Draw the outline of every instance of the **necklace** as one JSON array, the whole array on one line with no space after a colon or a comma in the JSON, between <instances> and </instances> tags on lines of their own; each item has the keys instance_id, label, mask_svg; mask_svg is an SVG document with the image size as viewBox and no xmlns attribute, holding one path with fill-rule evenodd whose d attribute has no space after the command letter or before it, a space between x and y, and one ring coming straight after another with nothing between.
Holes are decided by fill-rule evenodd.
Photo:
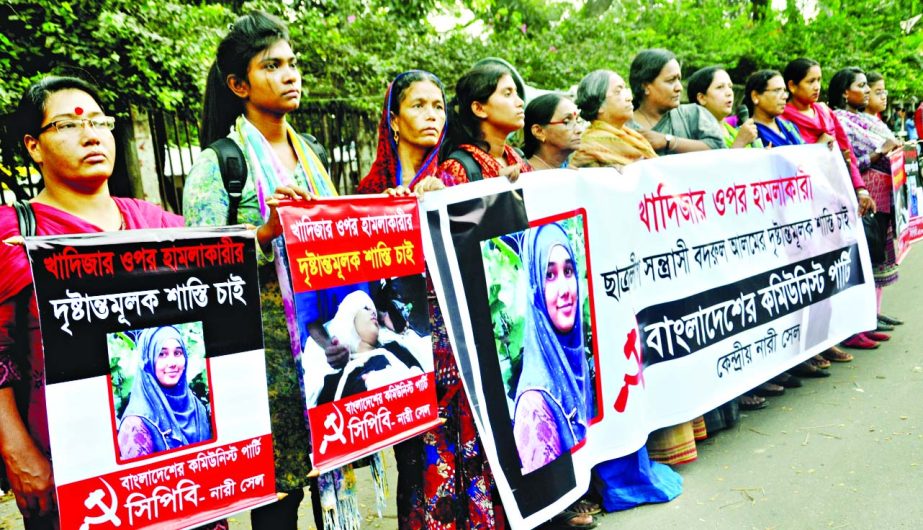
<instances>
[{"instance_id":1,"label":"necklace","mask_svg":"<svg viewBox=\"0 0 923 530\"><path fill-rule=\"evenodd\" d=\"M637 111L637 114L642 117L643 117L648 129L652 129L656 124L659 120L659 118L655 121L643 110L640 107Z\"/></svg>"}]
</instances>

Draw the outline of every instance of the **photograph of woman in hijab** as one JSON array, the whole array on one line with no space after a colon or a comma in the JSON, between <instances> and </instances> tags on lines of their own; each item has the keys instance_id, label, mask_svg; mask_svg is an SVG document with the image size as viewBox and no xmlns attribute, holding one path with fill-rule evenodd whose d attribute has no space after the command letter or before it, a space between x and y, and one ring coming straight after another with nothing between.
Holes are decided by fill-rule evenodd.
<instances>
[{"instance_id":1,"label":"photograph of woman in hijab","mask_svg":"<svg viewBox=\"0 0 923 530\"><path fill-rule=\"evenodd\" d=\"M432 352L429 335L418 333L412 323L415 319L411 313L426 311L422 282L405 282L403 286L412 283L418 296L407 296L411 300L406 302L388 280L382 283L376 282L367 289L356 289L342 298L333 317L323 325L329 340L347 349L348 359L343 366L330 365L323 350L313 337L308 338L301 358L304 372L306 401L308 408L389 385L432 370ZM375 302L369 292L375 293Z\"/></svg>"},{"instance_id":2,"label":"photograph of woman in hijab","mask_svg":"<svg viewBox=\"0 0 923 530\"><path fill-rule=\"evenodd\" d=\"M108 335L109 354L112 376L119 455L121 460L130 460L212 440L213 431L208 404L208 380L204 359L205 355L200 322L182 325L171 325ZM127 395L123 392L130 384L131 392ZM199 389L199 396L193 390L193 385Z\"/></svg>"},{"instance_id":3,"label":"photograph of woman in hijab","mask_svg":"<svg viewBox=\"0 0 923 530\"><path fill-rule=\"evenodd\" d=\"M583 238L577 226L582 227L582 216L572 218L531 228L523 232L492 240L489 245L482 244L488 284L500 283L501 272L487 264L490 250L502 246L518 251L519 263L506 264L503 268L506 276L512 270L524 295L511 297L504 303L492 303L492 317L495 321L494 330L509 330L504 340L497 340L502 367L507 366L504 379L513 427L513 433L524 474L545 466L584 440L588 426L594 415L595 382L591 342L591 328L586 301L588 294ZM517 327L521 328L521 339L515 342L516 332Z\"/></svg>"}]
</instances>

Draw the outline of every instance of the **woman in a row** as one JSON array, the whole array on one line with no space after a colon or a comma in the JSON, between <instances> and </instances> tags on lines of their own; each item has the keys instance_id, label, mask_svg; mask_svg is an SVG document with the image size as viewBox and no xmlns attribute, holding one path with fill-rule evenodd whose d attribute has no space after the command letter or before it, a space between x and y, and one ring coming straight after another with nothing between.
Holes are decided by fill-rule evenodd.
<instances>
[{"instance_id":1,"label":"woman in a row","mask_svg":"<svg viewBox=\"0 0 923 530\"><path fill-rule=\"evenodd\" d=\"M673 53L662 49L650 49L639 52L632 61L629 77L634 107L633 119L630 126L641 132L659 155L673 154L725 148L724 134L720 126L704 107L694 104L680 105L682 89L680 64Z\"/></svg>"},{"instance_id":2,"label":"woman in a row","mask_svg":"<svg viewBox=\"0 0 923 530\"><path fill-rule=\"evenodd\" d=\"M357 501L343 474L353 473L349 467L321 476L316 482L307 478L312 469L309 454L310 440L304 417L304 402L298 380L275 261L283 264L282 229L276 207L279 200L287 198L306 200L316 196L333 196L337 193L322 163L309 144L288 123L285 116L298 108L301 95L301 78L285 25L275 17L257 11L237 19L220 44L207 81L200 144L205 147L223 136L231 139L242 151L248 170L235 222L256 226L262 315L275 469L276 490L283 494L280 501L251 511L251 523L254 529L297 529L297 511L306 487L311 485L315 524L318 528L337 529L343 520L348 526L362 520ZM219 226L227 223L231 200L224 185L216 151L205 148L191 169L184 190L184 213L188 226Z\"/></svg>"},{"instance_id":3,"label":"woman in a row","mask_svg":"<svg viewBox=\"0 0 923 530\"><path fill-rule=\"evenodd\" d=\"M883 112L887 109L888 99L888 93L883 76L876 72L870 72L866 74L870 92L869 102L864 113L869 116L873 124L873 129L880 132L884 137L886 131L893 139L893 134L881 117ZM875 268L876 285L880 282L881 286L887 285L897 280L897 268L893 245L894 237L894 230L889 228L886 242L886 260L880 269ZM880 294L879 296L878 331L891 331L895 326L904 324L901 320L880 313ZM918 124L917 131L923 131L923 102L915 113L915 120ZM889 227L892 223L888 222Z\"/></svg>"},{"instance_id":4,"label":"woman in a row","mask_svg":"<svg viewBox=\"0 0 923 530\"><path fill-rule=\"evenodd\" d=\"M744 102L755 122L759 138L764 147L770 148L791 145L800 145L805 143L797 127L789 121L782 117L787 103L788 94L782 74L774 70L765 69L756 72L747 79L744 92Z\"/></svg>"},{"instance_id":5,"label":"woman in a row","mask_svg":"<svg viewBox=\"0 0 923 530\"><path fill-rule=\"evenodd\" d=\"M835 143L843 154L858 200L860 216L865 215L866 211L875 212L876 206L859 171L858 163L849 138L839 120L826 105L819 102L822 73L820 65L811 59L799 58L788 63L783 74L790 97L783 116L797 126L802 137L808 143ZM836 362L850 362L853 356L833 346L821 354L824 360ZM876 343L861 334L857 334L843 342L844 346L867 349L876 347Z\"/></svg>"},{"instance_id":6,"label":"woman in a row","mask_svg":"<svg viewBox=\"0 0 923 530\"><path fill-rule=\"evenodd\" d=\"M433 287L429 283L428 293L439 415L447 422L421 436L410 439L394 447L398 470L397 503L399 528L458 528L468 525L473 528L497 528L503 526L502 511L474 423ZM372 168L359 184L360 193L406 194L411 190L417 194L455 184L455 177L449 177L438 167L438 156L445 134L447 108L442 83L432 74L421 71L409 71L398 75L388 87L378 130L378 150Z\"/></svg>"},{"instance_id":7,"label":"woman in a row","mask_svg":"<svg viewBox=\"0 0 923 530\"><path fill-rule=\"evenodd\" d=\"M48 77L29 87L20 100L13 123L29 157L40 171L44 188L29 204L35 215L35 234L21 234L16 212L10 206L0 206L0 242L24 235L57 235L182 226L182 218L144 201L113 197L109 193L108 180L112 174L117 152L113 133L115 118L106 115L96 88L77 78ZM44 362L37 308L33 290L29 260L21 244L0 244L0 358L0 453L3 469L27 530L58 529L58 521L45 400L45 381L41 375ZM226 522L212 525L226 528Z\"/></svg>"},{"instance_id":8,"label":"woman in a row","mask_svg":"<svg viewBox=\"0 0 923 530\"><path fill-rule=\"evenodd\" d=\"M605 70L597 70L584 77L578 87L576 103L582 116L592 121L581 142L580 148L573 156L574 165L578 167L611 167L620 168L640 160L658 157L652 146L644 136L628 126L634 108L632 91L617 73ZM676 497L681 491L682 478L667 466L651 460L648 451L648 447L644 446L635 453L598 464L594 469L593 485L602 499L604 508L608 511L624 510L645 503L666 502Z\"/></svg>"},{"instance_id":9,"label":"woman in a row","mask_svg":"<svg viewBox=\"0 0 923 530\"><path fill-rule=\"evenodd\" d=\"M755 124L752 118L748 119L736 129L725 120L734 112L734 97L733 84L727 71L717 66L709 66L696 71L689 79L687 85L687 95L690 103L696 103L706 109L719 123L722 128L726 147L731 148L740 148L751 147L758 136Z\"/></svg>"},{"instance_id":10,"label":"woman in a row","mask_svg":"<svg viewBox=\"0 0 923 530\"><path fill-rule=\"evenodd\" d=\"M885 243L885 261L873 264L876 288L876 313L880 313L882 288L897 281L898 271L894 249L894 236L892 228L892 181L890 155L903 147L880 119L865 112L870 103L872 92L865 73L860 68L850 67L839 70L832 78L828 90L828 101L849 137L858 166L869 192L877 207L875 215L880 237ZM859 334L851 341L855 344L873 345L891 338L886 334L876 330ZM877 83L883 88L884 79L876 79Z\"/></svg>"},{"instance_id":11,"label":"woman in a row","mask_svg":"<svg viewBox=\"0 0 923 530\"><path fill-rule=\"evenodd\" d=\"M525 124L523 137L523 152L529 164L536 170L563 168L569 167L571 154L581 145L581 138L584 131L584 123L574 102L568 97L554 93L549 93L538 97L529 102L525 110Z\"/></svg>"}]
</instances>

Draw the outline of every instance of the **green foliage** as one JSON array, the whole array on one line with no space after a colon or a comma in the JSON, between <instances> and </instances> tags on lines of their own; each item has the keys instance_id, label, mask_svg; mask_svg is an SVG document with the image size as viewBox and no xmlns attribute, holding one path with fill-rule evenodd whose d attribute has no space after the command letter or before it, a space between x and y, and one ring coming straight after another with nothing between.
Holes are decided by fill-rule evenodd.
<instances>
[{"instance_id":1,"label":"green foliage","mask_svg":"<svg viewBox=\"0 0 923 530\"><path fill-rule=\"evenodd\" d=\"M197 0L0 0L0 16L6 20L0 32L0 108L8 111L26 85L47 73L76 73L96 81L122 113L129 103L169 108L186 107L198 109L206 72L218 41L238 14L257 8L273 12L289 23L295 50L301 54L307 105L313 100L340 99L371 113L377 112L387 83L399 72L417 67L439 74L449 88L470 65L485 56L500 56L515 64L530 85L561 90L576 84L589 70L610 68L626 76L634 53L648 47L668 47L680 57L685 75L712 63L726 66L737 84L757 68L780 67L793 58L807 55L821 62L828 79L836 69L853 64L883 72L895 97L914 95L923 78L923 24L907 33L899 25L919 12L919 4L902 0L817 0L815 13L801 13L798 0L788 0L786 10L771 9L769 0L586 0L582 2L559 0L303 0L226 0L201 3ZM427 21L436 13L468 17L460 27L440 33Z\"/></svg>"},{"instance_id":2,"label":"green foliage","mask_svg":"<svg viewBox=\"0 0 923 530\"><path fill-rule=\"evenodd\" d=\"M0 108L10 110L25 87L47 74L76 75L95 82L103 92L103 96L120 113L125 113L129 103L173 109L185 105L197 106L207 70L213 57L216 44L234 15L221 5L198 5L166 0L73 0L69 2L14 0L0 6L0 18L6 18L0 37Z\"/></svg>"}]
</instances>

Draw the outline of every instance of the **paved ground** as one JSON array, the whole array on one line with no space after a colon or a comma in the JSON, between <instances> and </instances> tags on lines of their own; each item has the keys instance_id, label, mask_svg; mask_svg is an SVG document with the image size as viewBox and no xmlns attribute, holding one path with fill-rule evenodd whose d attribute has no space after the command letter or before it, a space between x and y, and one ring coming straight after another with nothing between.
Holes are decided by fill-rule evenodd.
<instances>
[{"instance_id":1,"label":"paved ground","mask_svg":"<svg viewBox=\"0 0 923 530\"><path fill-rule=\"evenodd\" d=\"M699 461L679 468L685 482L684 493L671 503L644 507L600 517L600 529L836 529L923 528L923 347L923 247L912 252L903 265L901 282L885 291L884 311L909 322L894 333L891 341L871 352L857 351L855 362L831 367L832 377L805 381L805 386L771 400L769 408L747 414L735 429L719 433L699 446ZM367 528L392 529L397 527L392 499L383 519L374 517L369 486L364 488L361 502ZM14 504L7 496L0 505L0 528L21 529ZM231 529L249 529L249 518L244 513L232 519ZM309 504L303 503L302 528L313 528ZM397 484L391 459L391 485ZM365 469L358 471L360 481L367 477Z\"/></svg>"}]
</instances>

